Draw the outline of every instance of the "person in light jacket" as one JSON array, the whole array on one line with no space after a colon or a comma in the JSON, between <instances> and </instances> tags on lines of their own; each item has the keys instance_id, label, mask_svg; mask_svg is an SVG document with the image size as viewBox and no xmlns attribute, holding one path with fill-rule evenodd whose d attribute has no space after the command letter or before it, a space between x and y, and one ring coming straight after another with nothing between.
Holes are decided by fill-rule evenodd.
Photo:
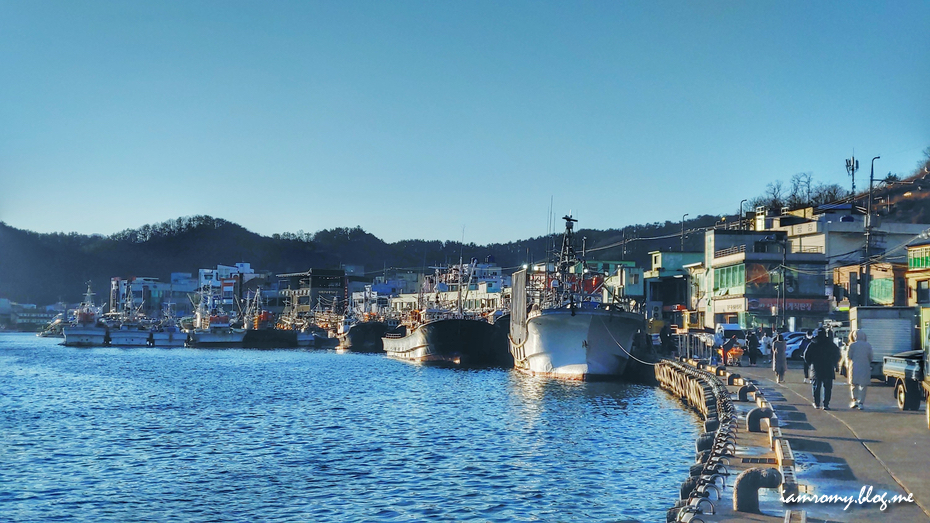
<instances>
[{"instance_id":1,"label":"person in light jacket","mask_svg":"<svg viewBox=\"0 0 930 523\"><path fill-rule=\"evenodd\" d=\"M787 369L786 344L780 333L776 335L774 342L771 343L773 370L776 375L777 381L779 383L783 383L785 374Z\"/></svg>"},{"instance_id":2,"label":"person in light jacket","mask_svg":"<svg viewBox=\"0 0 930 523\"><path fill-rule=\"evenodd\" d=\"M847 351L848 371L850 390L852 401L849 408L862 409L867 393L867 388L871 381L871 364L873 357L873 350L871 344L867 340L866 333L861 330L855 330L850 335L850 344Z\"/></svg>"}]
</instances>

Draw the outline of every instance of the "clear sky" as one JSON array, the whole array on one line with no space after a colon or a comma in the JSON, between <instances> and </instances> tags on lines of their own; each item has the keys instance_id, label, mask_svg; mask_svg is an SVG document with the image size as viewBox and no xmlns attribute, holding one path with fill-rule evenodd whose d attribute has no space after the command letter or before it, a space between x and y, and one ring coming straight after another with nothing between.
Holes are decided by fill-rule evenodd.
<instances>
[{"instance_id":1,"label":"clear sky","mask_svg":"<svg viewBox=\"0 0 930 523\"><path fill-rule=\"evenodd\" d=\"M572 211L582 227L603 229L705 214L736 213L741 199L759 196L770 181L809 171L817 182L850 185L844 162L854 151L861 163L856 186L867 185L870 158L877 155L875 174L911 175L930 143L930 1L692 1L416 1L128 2L0 0L0 219L11 226L43 232L109 233L183 216L209 213L263 234L358 226L388 241L411 238L461 240L478 243L510 241L545 234L551 197L556 216Z\"/></svg>"}]
</instances>

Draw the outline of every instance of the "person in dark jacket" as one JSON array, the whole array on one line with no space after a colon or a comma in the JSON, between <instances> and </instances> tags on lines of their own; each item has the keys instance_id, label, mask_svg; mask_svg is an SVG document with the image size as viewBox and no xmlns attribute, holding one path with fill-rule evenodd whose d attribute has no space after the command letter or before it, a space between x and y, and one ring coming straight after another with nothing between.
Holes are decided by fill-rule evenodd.
<instances>
[{"instance_id":1,"label":"person in dark jacket","mask_svg":"<svg viewBox=\"0 0 930 523\"><path fill-rule=\"evenodd\" d=\"M732 335L730 339L725 342L724 343L721 350L723 361L724 366L728 365L730 360L729 353L733 348L739 345L736 336Z\"/></svg>"},{"instance_id":2,"label":"person in dark jacket","mask_svg":"<svg viewBox=\"0 0 930 523\"><path fill-rule=\"evenodd\" d=\"M753 331L750 331L747 337L748 352L749 362L750 366L755 366L757 359L757 355L759 352L759 339Z\"/></svg>"},{"instance_id":3,"label":"person in dark jacket","mask_svg":"<svg viewBox=\"0 0 930 523\"><path fill-rule=\"evenodd\" d=\"M832 394L832 387L835 376L835 371L840 359L840 350L828 336L824 329L819 329L808 347L804 356L805 364L811 366L811 375L813 404L815 408L823 408L823 410L830 410L829 404ZM821 389L823 390L823 402L820 397Z\"/></svg>"}]
</instances>

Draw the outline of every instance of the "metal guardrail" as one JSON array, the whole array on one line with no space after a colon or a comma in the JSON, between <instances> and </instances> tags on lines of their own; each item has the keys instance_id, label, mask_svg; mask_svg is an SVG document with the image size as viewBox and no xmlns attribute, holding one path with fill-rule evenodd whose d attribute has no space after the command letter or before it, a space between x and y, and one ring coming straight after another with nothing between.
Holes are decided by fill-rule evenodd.
<instances>
[{"instance_id":1,"label":"metal guardrail","mask_svg":"<svg viewBox=\"0 0 930 523\"><path fill-rule=\"evenodd\" d=\"M713 336L709 334L692 334L677 334L679 351L679 355L687 358L698 359L711 359L714 354L714 347L708 344L708 336Z\"/></svg>"},{"instance_id":2,"label":"metal guardrail","mask_svg":"<svg viewBox=\"0 0 930 523\"><path fill-rule=\"evenodd\" d=\"M804 247L799 250L791 251L794 253L810 253L819 254L825 252L823 247L816 246L814 247Z\"/></svg>"}]
</instances>

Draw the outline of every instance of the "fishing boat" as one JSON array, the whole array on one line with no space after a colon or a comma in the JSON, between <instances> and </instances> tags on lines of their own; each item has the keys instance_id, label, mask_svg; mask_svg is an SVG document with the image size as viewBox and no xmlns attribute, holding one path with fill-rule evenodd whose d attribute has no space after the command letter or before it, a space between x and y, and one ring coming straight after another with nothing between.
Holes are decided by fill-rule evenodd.
<instances>
[{"instance_id":1,"label":"fishing boat","mask_svg":"<svg viewBox=\"0 0 930 523\"><path fill-rule=\"evenodd\" d=\"M54 337L63 338L63 328L69 324L64 313L59 313L39 332L35 333L37 337Z\"/></svg>"},{"instance_id":2,"label":"fishing boat","mask_svg":"<svg viewBox=\"0 0 930 523\"><path fill-rule=\"evenodd\" d=\"M466 366L512 366L513 361L508 351L507 342L489 320L490 316L479 311L464 309L464 295L471 286L472 273L463 269L467 267L461 263L449 271L442 271L439 267L435 278L428 278L423 284L433 287L424 289L424 298L417 308L407 311L400 324L401 329L388 333L382 338L383 350L390 357L418 362ZM450 283L450 273L458 295L455 303L441 301L439 297L444 295ZM465 275L469 272L467 282Z\"/></svg>"},{"instance_id":3,"label":"fishing boat","mask_svg":"<svg viewBox=\"0 0 930 523\"><path fill-rule=\"evenodd\" d=\"M296 330L278 328L273 312L265 309L261 293L261 289L257 289L254 295L247 298L247 307L243 317L243 324L245 332L242 342L243 347L250 348L290 348L298 346L298 334Z\"/></svg>"},{"instance_id":4,"label":"fishing boat","mask_svg":"<svg viewBox=\"0 0 930 523\"><path fill-rule=\"evenodd\" d=\"M102 314L101 308L95 306L93 302L93 294L89 281L87 290L83 301L75 311L72 322L61 329L64 337L63 345L84 347L93 346L102 346L109 340L107 327L100 322Z\"/></svg>"},{"instance_id":5,"label":"fishing boat","mask_svg":"<svg viewBox=\"0 0 930 523\"><path fill-rule=\"evenodd\" d=\"M120 347L145 347L151 345L151 322L141 314L141 303L138 308L134 307L131 291L127 288L127 292L123 300L123 308L120 312L109 312L105 320L109 327L109 345Z\"/></svg>"},{"instance_id":6,"label":"fishing boat","mask_svg":"<svg viewBox=\"0 0 930 523\"><path fill-rule=\"evenodd\" d=\"M183 330L171 307L173 304L169 302L165 304L165 309L164 314L158 323L153 326L151 333L150 342L152 346L160 348L171 347L181 347L186 343L188 335Z\"/></svg>"},{"instance_id":7,"label":"fishing boat","mask_svg":"<svg viewBox=\"0 0 930 523\"><path fill-rule=\"evenodd\" d=\"M423 363L444 364L459 366L508 366L513 363L507 351L506 341L501 339L493 325L480 316L469 315L446 309L427 308L422 310L412 311L404 325L407 333L387 334L382 340L384 352L390 357Z\"/></svg>"},{"instance_id":8,"label":"fishing boat","mask_svg":"<svg viewBox=\"0 0 930 523\"><path fill-rule=\"evenodd\" d=\"M283 311L279 316L277 320L276 328L280 330L292 332L296 340L296 347L321 348L334 348L339 341L335 338L331 338L327 330L314 323L312 316L298 313L296 308L289 302Z\"/></svg>"},{"instance_id":9,"label":"fishing boat","mask_svg":"<svg viewBox=\"0 0 930 523\"><path fill-rule=\"evenodd\" d=\"M198 347L240 347L245 336L245 330L233 327L233 318L220 307L216 307L214 297L202 290L199 299L193 321L191 330L187 332L187 345Z\"/></svg>"},{"instance_id":10,"label":"fishing boat","mask_svg":"<svg viewBox=\"0 0 930 523\"><path fill-rule=\"evenodd\" d=\"M603 275L588 269L575 252L573 226L577 220L565 215L565 229L561 248L555 265L545 264L544 270L529 272L526 267L513 275L513 297L510 324L509 344L516 368L528 374L575 380L605 380L627 378L639 366L629 365L630 361L647 363L654 357L651 346L641 342L646 328L644 316L616 303L603 303L602 296Z\"/></svg>"}]
</instances>

